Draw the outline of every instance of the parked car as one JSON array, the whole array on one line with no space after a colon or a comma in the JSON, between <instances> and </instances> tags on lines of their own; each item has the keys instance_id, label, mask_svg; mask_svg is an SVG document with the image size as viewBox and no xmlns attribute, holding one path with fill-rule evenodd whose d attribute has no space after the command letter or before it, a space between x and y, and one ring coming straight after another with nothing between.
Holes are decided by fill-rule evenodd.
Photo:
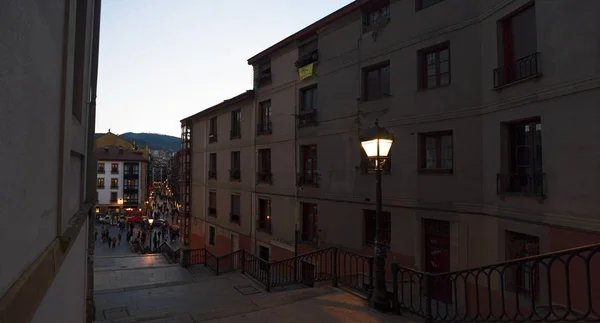
<instances>
[{"instance_id":1,"label":"parked car","mask_svg":"<svg viewBox=\"0 0 600 323\"><path fill-rule=\"evenodd\" d=\"M100 218L100 222L104 224L111 224L111 217L110 215L106 215Z\"/></svg>"}]
</instances>

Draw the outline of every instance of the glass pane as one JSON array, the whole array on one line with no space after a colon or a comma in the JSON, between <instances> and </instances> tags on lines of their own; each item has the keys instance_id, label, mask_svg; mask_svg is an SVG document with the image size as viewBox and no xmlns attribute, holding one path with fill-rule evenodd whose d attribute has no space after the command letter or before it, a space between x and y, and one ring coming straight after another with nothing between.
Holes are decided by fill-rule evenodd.
<instances>
[{"instance_id":1,"label":"glass pane","mask_svg":"<svg viewBox=\"0 0 600 323\"><path fill-rule=\"evenodd\" d=\"M379 70L374 70L376 71L372 71L368 72L367 77L367 99L371 99L379 97L380 93L381 93L380 89L379 76Z\"/></svg>"},{"instance_id":2,"label":"glass pane","mask_svg":"<svg viewBox=\"0 0 600 323\"><path fill-rule=\"evenodd\" d=\"M441 62L440 65L440 73L448 73L449 71L449 62L447 61L443 62Z\"/></svg>"},{"instance_id":3,"label":"glass pane","mask_svg":"<svg viewBox=\"0 0 600 323\"><path fill-rule=\"evenodd\" d=\"M312 92L313 92L312 97L312 107L313 109L317 109L317 88L314 88Z\"/></svg>"},{"instance_id":4,"label":"glass pane","mask_svg":"<svg viewBox=\"0 0 600 323\"><path fill-rule=\"evenodd\" d=\"M452 136L448 135L446 135L441 137L441 147L442 149L447 148L452 148Z\"/></svg>"},{"instance_id":5,"label":"glass pane","mask_svg":"<svg viewBox=\"0 0 600 323\"><path fill-rule=\"evenodd\" d=\"M382 94L390 94L390 68L388 67L386 67L382 69L381 83Z\"/></svg>"},{"instance_id":6,"label":"glass pane","mask_svg":"<svg viewBox=\"0 0 600 323\"><path fill-rule=\"evenodd\" d=\"M440 85L448 85L450 81L450 75L449 73L445 73L440 75Z\"/></svg>"},{"instance_id":7,"label":"glass pane","mask_svg":"<svg viewBox=\"0 0 600 323\"><path fill-rule=\"evenodd\" d=\"M435 137L426 137L426 150L433 149L435 150L436 146L436 142L437 142Z\"/></svg>"},{"instance_id":8,"label":"glass pane","mask_svg":"<svg viewBox=\"0 0 600 323\"><path fill-rule=\"evenodd\" d=\"M515 125L513 129L514 133L513 133L515 140L515 144L519 146L527 144L526 143L525 134L525 130L526 126L524 125Z\"/></svg>"},{"instance_id":9,"label":"glass pane","mask_svg":"<svg viewBox=\"0 0 600 323\"><path fill-rule=\"evenodd\" d=\"M530 152L529 147L517 147L516 150L516 158L517 166L529 166L530 164Z\"/></svg>"},{"instance_id":10,"label":"glass pane","mask_svg":"<svg viewBox=\"0 0 600 323\"><path fill-rule=\"evenodd\" d=\"M437 73L437 69L435 65L429 65L427 68L427 76L435 76Z\"/></svg>"},{"instance_id":11,"label":"glass pane","mask_svg":"<svg viewBox=\"0 0 600 323\"><path fill-rule=\"evenodd\" d=\"M426 59L427 65L436 65L436 57L435 53L429 53L427 54L426 55Z\"/></svg>"},{"instance_id":12,"label":"glass pane","mask_svg":"<svg viewBox=\"0 0 600 323\"><path fill-rule=\"evenodd\" d=\"M442 166L441 164L442 169L452 169L453 167L453 160L451 159L442 159Z\"/></svg>"},{"instance_id":13,"label":"glass pane","mask_svg":"<svg viewBox=\"0 0 600 323\"><path fill-rule=\"evenodd\" d=\"M437 86L436 77L434 76L432 76L427 78L427 88L432 88Z\"/></svg>"},{"instance_id":14,"label":"glass pane","mask_svg":"<svg viewBox=\"0 0 600 323\"><path fill-rule=\"evenodd\" d=\"M449 53L448 49L444 49L439 52L440 62L445 62L449 60Z\"/></svg>"}]
</instances>

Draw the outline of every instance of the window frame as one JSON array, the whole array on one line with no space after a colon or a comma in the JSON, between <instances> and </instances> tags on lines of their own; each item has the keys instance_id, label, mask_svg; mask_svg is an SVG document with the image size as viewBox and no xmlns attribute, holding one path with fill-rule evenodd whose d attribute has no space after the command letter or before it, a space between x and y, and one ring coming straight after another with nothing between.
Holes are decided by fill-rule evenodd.
<instances>
[{"instance_id":1,"label":"window frame","mask_svg":"<svg viewBox=\"0 0 600 323\"><path fill-rule=\"evenodd\" d=\"M241 222L241 195L239 194L230 194L230 222L240 224ZM234 210L234 199L237 199L238 204L237 205L237 210ZM235 220L234 217L238 217Z\"/></svg>"},{"instance_id":2,"label":"window frame","mask_svg":"<svg viewBox=\"0 0 600 323\"><path fill-rule=\"evenodd\" d=\"M362 14L362 33L372 32L376 21L381 21L382 24L388 24L391 20L391 10L390 1L373 1L372 3L368 3L361 8ZM379 16L377 20L371 18L372 15L377 12Z\"/></svg>"},{"instance_id":3,"label":"window frame","mask_svg":"<svg viewBox=\"0 0 600 323\"><path fill-rule=\"evenodd\" d=\"M118 174L119 172L119 164L117 163L111 163L111 174Z\"/></svg>"},{"instance_id":4,"label":"window frame","mask_svg":"<svg viewBox=\"0 0 600 323\"><path fill-rule=\"evenodd\" d=\"M418 89L421 90L434 90L433 89L446 87L452 84L452 70L451 66L452 62L451 54L450 41L446 41L426 48L421 49L417 52L418 60ZM428 68L427 55L435 52L436 60L436 85L432 87L428 87ZM440 67L441 63L440 58L440 52L446 50L448 51L448 84L440 84L441 76Z\"/></svg>"},{"instance_id":5,"label":"window frame","mask_svg":"<svg viewBox=\"0 0 600 323\"><path fill-rule=\"evenodd\" d=\"M217 218L217 192L214 190L209 190L208 193L208 202L207 215L213 217ZM214 205L213 202L213 196L214 198Z\"/></svg>"},{"instance_id":6,"label":"window frame","mask_svg":"<svg viewBox=\"0 0 600 323\"><path fill-rule=\"evenodd\" d=\"M98 162L97 165L97 173L101 173L101 174L105 173L105 162Z\"/></svg>"},{"instance_id":7,"label":"window frame","mask_svg":"<svg viewBox=\"0 0 600 323\"><path fill-rule=\"evenodd\" d=\"M453 130L442 130L444 131L427 132L423 133L419 133L419 162L418 167L419 173L444 174L453 174L455 164L454 159L454 141ZM442 155L441 142L441 138L445 136L450 136L452 153L452 167L447 169L445 168L441 168L442 162L441 153ZM426 139L432 137L436 139L436 168L427 168L427 152Z\"/></svg>"},{"instance_id":8,"label":"window frame","mask_svg":"<svg viewBox=\"0 0 600 323\"><path fill-rule=\"evenodd\" d=\"M241 125L241 109L236 109L231 112L231 122L230 139L240 139L241 137L242 132Z\"/></svg>"},{"instance_id":9,"label":"window frame","mask_svg":"<svg viewBox=\"0 0 600 323\"><path fill-rule=\"evenodd\" d=\"M209 163L208 178L213 180L217 179L217 153L211 152L213 153L209 153Z\"/></svg>"},{"instance_id":10,"label":"window frame","mask_svg":"<svg viewBox=\"0 0 600 323\"><path fill-rule=\"evenodd\" d=\"M257 168L258 178L258 182L265 183L269 183L272 181L268 179L272 177L272 154L270 148L263 148L258 150L257 158L257 162L258 170Z\"/></svg>"},{"instance_id":11,"label":"window frame","mask_svg":"<svg viewBox=\"0 0 600 323\"><path fill-rule=\"evenodd\" d=\"M241 151L237 150L235 151L231 151L230 154L230 181L240 181L241 179Z\"/></svg>"},{"instance_id":12,"label":"window frame","mask_svg":"<svg viewBox=\"0 0 600 323\"><path fill-rule=\"evenodd\" d=\"M106 188L105 187L105 178L97 178L97 182L96 187L102 189Z\"/></svg>"},{"instance_id":13,"label":"window frame","mask_svg":"<svg viewBox=\"0 0 600 323\"><path fill-rule=\"evenodd\" d=\"M366 102L379 100L387 97L391 96L391 65L389 60L387 60L382 62L362 68L362 100ZM379 93L371 98L369 95L369 89L368 78L368 74L375 71L379 72L378 73ZM382 72L386 67L388 70L387 93L383 88L382 84L383 76Z\"/></svg>"},{"instance_id":14,"label":"window frame","mask_svg":"<svg viewBox=\"0 0 600 323\"><path fill-rule=\"evenodd\" d=\"M272 104L270 98L269 100L265 100L259 103L258 109L259 121L257 124L257 135L270 134L272 131L271 127L272 123L271 120L272 108Z\"/></svg>"},{"instance_id":15,"label":"window frame","mask_svg":"<svg viewBox=\"0 0 600 323\"><path fill-rule=\"evenodd\" d=\"M300 171L301 171L300 175L302 180L302 184L317 185L318 183L319 172L318 169L318 148L316 144L311 144L307 145L300 145ZM311 169L308 169L307 165L309 160L312 160L311 165ZM312 176L308 177L307 174L310 170Z\"/></svg>"},{"instance_id":16,"label":"window frame","mask_svg":"<svg viewBox=\"0 0 600 323\"><path fill-rule=\"evenodd\" d=\"M306 243L318 243L318 230L317 225L318 207L316 203L309 203L301 202L302 212L302 217L300 237L301 242ZM304 217L309 216L311 217L309 221L311 223L310 227L307 233L307 229L305 226L306 221Z\"/></svg>"},{"instance_id":17,"label":"window frame","mask_svg":"<svg viewBox=\"0 0 600 323\"><path fill-rule=\"evenodd\" d=\"M211 143L217 142L218 124L218 117L216 116L209 118L208 140L210 144Z\"/></svg>"},{"instance_id":18,"label":"window frame","mask_svg":"<svg viewBox=\"0 0 600 323\"><path fill-rule=\"evenodd\" d=\"M258 197L258 209L257 226L257 230L270 233L272 229L272 209L271 200L263 197ZM262 206L264 202L264 207Z\"/></svg>"},{"instance_id":19,"label":"window frame","mask_svg":"<svg viewBox=\"0 0 600 323\"><path fill-rule=\"evenodd\" d=\"M306 113L318 110L317 102L318 90L318 86L319 85L316 84L309 86L300 89L300 112L306 112ZM306 104L305 95L305 94L310 92L311 94L311 103L309 108Z\"/></svg>"},{"instance_id":20,"label":"window frame","mask_svg":"<svg viewBox=\"0 0 600 323\"><path fill-rule=\"evenodd\" d=\"M209 245L214 246L212 247L216 246L216 227L211 225L209 225L209 229L208 240Z\"/></svg>"},{"instance_id":21,"label":"window frame","mask_svg":"<svg viewBox=\"0 0 600 323\"><path fill-rule=\"evenodd\" d=\"M111 202L117 202L118 200L118 192L110 192L110 197L109 195L110 201ZM113 196L115 196L115 199L113 199Z\"/></svg>"},{"instance_id":22,"label":"window frame","mask_svg":"<svg viewBox=\"0 0 600 323\"><path fill-rule=\"evenodd\" d=\"M118 178L111 178L110 181L110 188L113 189L118 189L119 185L119 183Z\"/></svg>"}]
</instances>

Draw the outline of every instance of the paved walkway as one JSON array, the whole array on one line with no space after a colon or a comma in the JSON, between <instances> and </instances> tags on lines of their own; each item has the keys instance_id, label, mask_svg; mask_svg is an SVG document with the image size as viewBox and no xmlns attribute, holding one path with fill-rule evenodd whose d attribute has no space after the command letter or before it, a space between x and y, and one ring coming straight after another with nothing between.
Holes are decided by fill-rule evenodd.
<instances>
[{"instance_id":1,"label":"paved walkway","mask_svg":"<svg viewBox=\"0 0 600 323\"><path fill-rule=\"evenodd\" d=\"M127 323L132 322L165 323L231 322L358 322L413 322L401 316L383 314L370 310L362 299L353 295L331 287L314 288L304 288L280 292L267 293L246 276L238 273L232 273L216 276L206 268L200 265L188 270L176 264L170 264L160 255L137 255L130 252L127 256L122 254L96 257L94 270L96 313L97 322Z\"/></svg>"}]
</instances>

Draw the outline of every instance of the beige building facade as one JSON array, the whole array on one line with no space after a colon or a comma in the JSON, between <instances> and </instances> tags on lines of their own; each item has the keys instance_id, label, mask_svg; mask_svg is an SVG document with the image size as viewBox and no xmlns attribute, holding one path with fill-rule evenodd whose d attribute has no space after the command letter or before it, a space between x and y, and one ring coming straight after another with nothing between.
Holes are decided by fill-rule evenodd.
<instances>
[{"instance_id":1,"label":"beige building facade","mask_svg":"<svg viewBox=\"0 0 600 323\"><path fill-rule=\"evenodd\" d=\"M389 261L433 272L447 271L495 263L518 257L600 242L600 220L594 202L600 191L595 179L600 176L596 121L600 119L600 113L595 107L600 99L600 62L596 56L599 24L593 13L600 9L597 1L580 1L576 7L568 1L535 1L515 0L373 1L356 1L249 59L255 70L255 90L242 101L226 102L183 120L192 124L191 194L191 247L209 247L221 255L242 246L272 261L332 244L371 255L374 232L375 176L367 169L358 136L376 120L396 136L391 152L391 161L383 178L383 199L390 249ZM232 151L240 151L241 181L229 179ZM229 131L235 127L233 111L241 110L241 138L230 139ZM231 222L230 213L239 211L240 225ZM241 196L238 204L232 194Z\"/></svg>"},{"instance_id":2,"label":"beige building facade","mask_svg":"<svg viewBox=\"0 0 600 323\"><path fill-rule=\"evenodd\" d=\"M0 1L0 44L0 149L3 153L0 166L5 171L0 196L1 214L4 225L0 228L0 236L5 247L0 254L0 323L49 322L79 323L92 321L94 312L93 299L93 209L95 202L96 161L93 157L100 15L100 0L80 1Z\"/></svg>"}]
</instances>

